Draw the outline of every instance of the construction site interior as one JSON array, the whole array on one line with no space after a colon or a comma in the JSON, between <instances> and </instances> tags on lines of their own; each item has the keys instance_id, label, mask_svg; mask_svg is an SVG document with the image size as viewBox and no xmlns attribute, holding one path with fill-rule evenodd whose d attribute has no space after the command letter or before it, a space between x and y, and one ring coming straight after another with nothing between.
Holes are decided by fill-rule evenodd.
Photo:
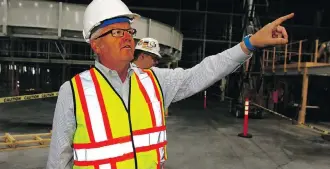
<instances>
[{"instance_id":1,"label":"construction site interior","mask_svg":"<svg viewBox=\"0 0 330 169\"><path fill-rule=\"evenodd\" d=\"M297 1L273 0L172 0L165 1L138 0L123 0L130 10L141 15L140 19L131 25L137 29L135 43L146 36L159 40L162 58L157 67L174 69L178 67L188 69L200 63L204 58L221 52L236 45L248 34L253 34L278 17L294 12L296 16L283 24L289 36L289 43L285 45L269 46L253 52L252 57L238 69L206 89L188 98L170 105L166 119L168 136L168 160L165 165L166 169L176 168L203 169L248 169L268 168L273 169L330 169L330 89L330 14L328 2L318 0L314 1L306 0ZM61 85L77 74L92 67L95 62L95 54L83 38L83 16L86 6L93 0L0 0L0 169L37 169L46 168L49 152L49 144L51 140L53 119L58 93ZM249 105L248 125L245 124L244 108ZM250 139L237 136L244 130L251 134Z\"/></svg>"}]
</instances>

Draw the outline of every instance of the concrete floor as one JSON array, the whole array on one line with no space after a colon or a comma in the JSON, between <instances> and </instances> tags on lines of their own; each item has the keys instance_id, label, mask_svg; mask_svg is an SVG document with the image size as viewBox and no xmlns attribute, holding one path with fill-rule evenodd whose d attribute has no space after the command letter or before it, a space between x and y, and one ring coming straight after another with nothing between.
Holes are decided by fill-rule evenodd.
<instances>
[{"instance_id":1,"label":"concrete floor","mask_svg":"<svg viewBox=\"0 0 330 169\"><path fill-rule=\"evenodd\" d=\"M320 135L309 129L293 126L287 121L270 115L263 119L249 119L249 131L254 137L250 139L245 139L236 136L242 131L242 119L236 119L227 112L226 103L217 104L213 103L209 106L207 110L202 110L203 102L190 99L173 104L170 108L171 116L167 118L168 134L169 145L168 148L168 160L166 164L166 169L234 169L330 169L330 143L321 139ZM0 131L2 135L4 132L17 133L25 133L48 132L51 125L54 103L37 101L27 101L29 102L12 103L5 105L0 105ZM0 152L0 169L38 169L45 168L48 154L48 148L39 148L41 149L22 150L7 152Z\"/></svg>"}]
</instances>

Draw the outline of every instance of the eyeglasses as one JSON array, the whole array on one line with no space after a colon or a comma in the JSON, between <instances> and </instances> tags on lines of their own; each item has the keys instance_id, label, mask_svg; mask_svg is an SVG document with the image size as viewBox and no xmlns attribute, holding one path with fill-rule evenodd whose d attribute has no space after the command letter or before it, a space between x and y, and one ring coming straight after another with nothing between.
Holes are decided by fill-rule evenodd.
<instances>
[{"instance_id":1,"label":"eyeglasses","mask_svg":"<svg viewBox=\"0 0 330 169\"><path fill-rule=\"evenodd\" d=\"M112 29L99 36L96 38L94 39L97 39L105 36L109 34L110 34L114 37L122 37L124 36L124 32L128 32L131 36L135 36L137 31L135 30L137 29L132 28L130 29Z\"/></svg>"}]
</instances>

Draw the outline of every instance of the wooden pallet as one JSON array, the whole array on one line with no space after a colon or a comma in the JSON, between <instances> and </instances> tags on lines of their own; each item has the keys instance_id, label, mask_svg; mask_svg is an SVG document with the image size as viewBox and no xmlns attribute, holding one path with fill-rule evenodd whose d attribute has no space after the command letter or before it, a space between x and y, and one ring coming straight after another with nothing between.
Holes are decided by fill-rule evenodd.
<instances>
[{"instance_id":1,"label":"wooden pallet","mask_svg":"<svg viewBox=\"0 0 330 169\"><path fill-rule=\"evenodd\" d=\"M48 147L51 139L51 132L47 133L29 134L14 135L8 134L10 133L5 133L4 136L0 136L0 152L2 151L19 150L24 149L39 148Z\"/></svg>"}]
</instances>

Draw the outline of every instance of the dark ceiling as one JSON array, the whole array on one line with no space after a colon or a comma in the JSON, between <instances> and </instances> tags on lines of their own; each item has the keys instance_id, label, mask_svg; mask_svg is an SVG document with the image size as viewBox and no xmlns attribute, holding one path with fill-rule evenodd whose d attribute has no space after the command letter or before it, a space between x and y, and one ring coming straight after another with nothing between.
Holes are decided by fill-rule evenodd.
<instances>
[{"instance_id":1,"label":"dark ceiling","mask_svg":"<svg viewBox=\"0 0 330 169\"><path fill-rule=\"evenodd\" d=\"M183 43L183 55L182 62L192 63L184 67L189 67L197 63L202 59L200 55L200 49L203 44L204 30L205 11L207 11L207 22L205 34L207 38L205 55L213 54L229 47L233 43L241 41L242 33L243 16L245 12L243 8L243 3L245 0L170 0L163 1L149 0L123 0L131 9L132 11L149 18L157 20L175 27L181 31L184 35L185 39ZM256 14L260 19L261 24L264 25L270 22L280 16L293 12L295 13L295 17L289 21L285 22L284 25L287 29L289 36L291 42L297 40L308 39L310 43L303 49L311 52L314 50L313 41L318 38L322 42L330 40L330 10L326 10L329 6L329 0L255 0L256 8ZM62 2L88 4L92 0L62 0ZM230 40L228 32L231 19L232 21L232 37Z\"/></svg>"},{"instance_id":2,"label":"dark ceiling","mask_svg":"<svg viewBox=\"0 0 330 169\"><path fill-rule=\"evenodd\" d=\"M296 34L300 38L315 38L317 37L322 38L324 37L329 38L330 26L330 10L327 10L330 5L329 0L255 0L257 13L260 17L263 24L265 24L275 18L288 13L293 12L297 15L292 20L286 23L292 34ZM196 10L197 5L200 11L208 11L224 13L228 13L243 14L242 7L243 0L168 0L164 1L146 0L122 0L130 7L150 8L173 9ZM157 18L161 18L160 22L169 23L175 23L171 17L165 17L166 12L159 12L158 15L165 15L162 17L157 15ZM88 4L92 0L60 0L63 2L84 4ZM147 15L151 12L145 9L143 10L138 10L138 12ZM178 13L172 11L172 15L177 15ZM162 10L158 10L150 13L155 13ZM136 8L131 9L136 12ZM317 31L314 33L310 32ZM150 17L155 15L150 15Z\"/></svg>"}]
</instances>

